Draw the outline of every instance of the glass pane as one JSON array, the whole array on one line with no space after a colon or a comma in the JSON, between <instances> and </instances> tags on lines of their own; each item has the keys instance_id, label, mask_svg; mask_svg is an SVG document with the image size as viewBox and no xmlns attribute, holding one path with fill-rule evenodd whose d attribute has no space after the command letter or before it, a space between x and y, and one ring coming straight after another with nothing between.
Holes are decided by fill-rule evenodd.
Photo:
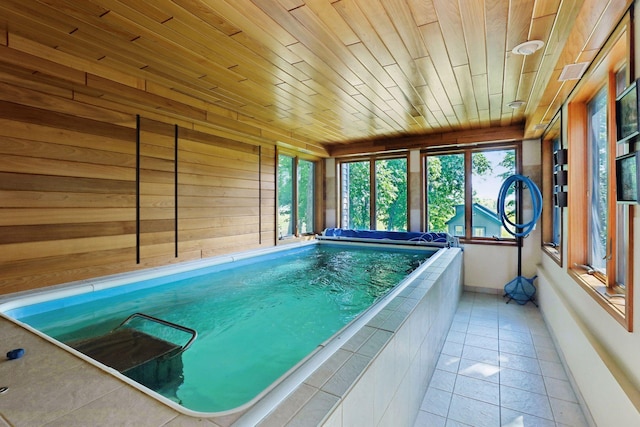
<instances>
[{"instance_id":1,"label":"glass pane","mask_svg":"<svg viewBox=\"0 0 640 427\"><path fill-rule=\"evenodd\" d=\"M626 88L627 86L626 65L624 65L615 75L616 92L616 96L620 95Z\"/></svg>"},{"instance_id":2,"label":"glass pane","mask_svg":"<svg viewBox=\"0 0 640 427\"><path fill-rule=\"evenodd\" d=\"M626 287L626 282L628 258L627 254L630 252L629 230L629 226L631 219L629 213L629 206L625 204L618 204L616 208L616 232L615 234L617 254L616 259L616 283L622 287ZM626 144L616 144L616 156L627 154L628 150Z\"/></svg>"},{"instance_id":3,"label":"glass pane","mask_svg":"<svg viewBox=\"0 0 640 427\"><path fill-rule=\"evenodd\" d=\"M428 231L441 232L447 232L452 235L464 237L465 233L465 177L464 154L439 155L427 156L427 213Z\"/></svg>"},{"instance_id":4,"label":"glass pane","mask_svg":"<svg viewBox=\"0 0 640 427\"><path fill-rule=\"evenodd\" d=\"M589 256L588 263L594 268L606 275L607 239L607 230L608 220L607 216L608 194L608 151L607 130L606 91L601 91L588 105L588 136L590 177L589 224Z\"/></svg>"},{"instance_id":5,"label":"glass pane","mask_svg":"<svg viewBox=\"0 0 640 427\"><path fill-rule=\"evenodd\" d=\"M314 163L309 161L299 160L298 165L298 223L298 233L304 234L309 233L313 233L314 229Z\"/></svg>"},{"instance_id":6,"label":"glass pane","mask_svg":"<svg viewBox=\"0 0 640 427\"><path fill-rule=\"evenodd\" d=\"M473 236L476 237L486 237L486 227L474 226L473 229Z\"/></svg>"},{"instance_id":7,"label":"glass pane","mask_svg":"<svg viewBox=\"0 0 640 427\"><path fill-rule=\"evenodd\" d=\"M277 178L278 198L278 230L280 238L293 235L293 214L293 170L294 158L283 155L278 155L278 174Z\"/></svg>"},{"instance_id":8,"label":"glass pane","mask_svg":"<svg viewBox=\"0 0 640 427\"><path fill-rule=\"evenodd\" d=\"M619 285L624 287L626 285L627 263L627 255L629 252L629 242L627 224L629 224L629 210L627 205L617 205L617 225L618 223L616 241L617 246L616 269L616 283Z\"/></svg>"},{"instance_id":9,"label":"glass pane","mask_svg":"<svg viewBox=\"0 0 640 427\"><path fill-rule=\"evenodd\" d=\"M376 183L376 230L399 231L407 231L407 159L399 159L377 160L375 165Z\"/></svg>"},{"instance_id":10,"label":"glass pane","mask_svg":"<svg viewBox=\"0 0 640 427\"><path fill-rule=\"evenodd\" d=\"M553 203L552 232L552 241L557 247L560 245L562 228L562 208ZM553 142L553 149L552 149L554 153L562 148L560 143L560 139L556 138ZM554 169L555 168L554 172L562 171L562 165L555 165ZM560 192L562 187L557 187Z\"/></svg>"},{"instance_id":11,"label":"glass pane","mask_svg":"<svg viewBox=\"0 0 640 427\"><path fill-rule=\"evenodd\" d=\"M472 216L472 222L474 229L484 228L484 237L512 238L513 236L505 230L497 213L497 199L500 188L505 179L516 173L516 162L515 149L507 149L505 150L497 150L477 152L472 153L472 199L473 203ZM513 185L506 199L505 209L511 221L515 223L515 191Z\"/></svg>"},{"instance_id":12,"label":"glass pane","mask_svg":"<svg viewBox=\"0 0 640 427\"><path fill-rule=\"evenodd\" d=\"M370 212L370 165L369 161L360 162L343 163L342 168L341 221L342 228L361 229L371 229Z\"/></svg>"}]
</instances>

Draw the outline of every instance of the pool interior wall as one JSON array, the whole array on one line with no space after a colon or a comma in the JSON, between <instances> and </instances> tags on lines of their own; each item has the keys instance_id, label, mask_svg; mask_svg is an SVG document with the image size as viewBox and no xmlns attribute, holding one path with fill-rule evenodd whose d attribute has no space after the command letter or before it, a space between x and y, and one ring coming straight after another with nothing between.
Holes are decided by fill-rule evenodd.
<instances>
[{"instance_id":1,"label":"pool interior wall","mask_svg":"<svg viewBox=\"0 0 640 427\"><path fill-rule=\"evenodd\" d=\"M382 309L320 365L310 369L304 363L295 370L306 375L295 387L285 381L267 393L253 406L235 413L214 415L211 421L218 425L283 425L302 422L302 425L353 425L352 420L371 420L374 426L384 419L410 421L418 411L419 404L435 366L436 357L442 346L461 292L462 253L459 248L441 250L429 266ZM125 377L120 380L132 384ZM201 417L206 414L190 414ZM171 406L174 402L163 402Z\"/></svg>"}]
</instances>

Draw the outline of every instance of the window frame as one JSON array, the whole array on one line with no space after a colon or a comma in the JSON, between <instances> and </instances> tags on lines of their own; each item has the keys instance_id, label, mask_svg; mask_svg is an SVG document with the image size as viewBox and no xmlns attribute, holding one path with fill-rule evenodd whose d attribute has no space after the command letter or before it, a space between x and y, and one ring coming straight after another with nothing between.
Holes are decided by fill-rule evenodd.
<instances>
[{"instance_id":1,"label":"window frame","mask_svg":"<svg viewBox=\"0 0 640 427\"><path fill-rule=\"evenodd\" d=\"M633 248L630 244L626 252L618 253L619 239L633 240L633 221L636 207L632 205L623 206L627 223L618 223L620 208L616 201L615 184L615 157L619 155L616 131L615 102L618 84L617 73L626 66L627 85L630 81L629 77L632 60L629 48L632 44L628 13L596 58L569 100L567 107L567 129L569 185L568 210L567 250L568 273L601 307L630 332L633 328ZM590 161L587 145L589 123L587 105L604 87L607 97L607 132L609 156L607 160L608 176L607 191L608 195L607 212L607 257L606 276L595 272L588 265L589 243L588 239L589 221L585 213L590 207L588 194L591 184L588 165ZM618 277L618 259L622 256L627 268L623 278ZM617 285L619 279L626 285L623 289Z\"/></svg>"},{"instance_id":2,"label":"window frame","mask_svg":"<svg viewBox=\"0 0 640 427\"><path fill-rule=\"evenodd\" d=\"M457 236L462 243L478 244L501 245L515 246L518 243L516 237L500 237L486 236L482 237L474 236L474 229L472 220L473 208L472 167L472 154L480 152L506 150L515 149L515 174L522 173L522 140L517 141L470 144L467 146L452 148L450 147L426 149L421 152L422 157L421 166L423 170L422 173L423 189L422 194L424 198L423 209L423 230L428 222L428 193L427 158L431 156L455 154L464 154L465 180L465 204L465 219L464 236ZM522 205L517 199L517 206ZM520 209L518 209L517 215L521 214ZM496 188L496 197L498 192Z\"/></svg>"},{"instance_id":3,"label":"window frame","mask_svg":"<svg viewBox=\"0 0 640 427\"><path fill-rule=\"evenodd\" d=\"M277 150L275 156L276 175L275 190L275 201L276 241L280 241L288 239L297 238L301 236L309 236L314 234L317 227L318 217L317 211L318 201L317 197L318 189L318 162L314 160L297 156L288 152ZM292 234L283 235L279 235L280 227L279 217L280 184L278 180L279 174L278 170L280 161L280 156L289 157L292 161L292 211L291 216L292 230ZM314 213L312 231L304 233L300 233L299 228L299 162L302 160L312 163L312 167L313 175L311 179L313 190L313 196L310 198L313 205L312 209Z\"/></svg>"},{"instance_id":4,"label":"window frame","mask_svg":"<svg viewBox=\"0 0 640 427\"><path fill-rule=\"evenodd\" d=\"M318 174L317 167L318 163L314 161L297 157L295 159L294 165L296 176L296 181L294 199L296 201L295 216L295 227L296 235L302 236L311 235L315 233L317 219L316 204L317 185L316 183ZM303 232L300 231L300 220L301 194L305 189L300 185L301 175L300 162L306 162L310 164L311 171L311 175L309 179L309 185L311 188L311 195L308 202L311 202L311 231Z\"/></svg>"},{"instance_id":5,"label":"window frame","mask_svg":"<svg viewBox=\"0 0 640 427\"><path fill-rule=\"evenodd\" d=\"M380 160L391 160L400 159L405 160L407 166L406 171L407 194L406 201L406 216L405 231L408 231L410 222L409 213L409 153L403 153L401 154L393 154L358 157L338 159L336 163L337 169L339 175L338 192L338 226L344 228L343 220L344 214L344 205L343 200L344 188L343 165L350 163L369 162L369 230L377 230L377 213L376 209L377 195L376 162Z\"/></svg>"},{"instance_id":6,"label":"window frame","mask_svg":"<svg viewBox=\"0 0 640 427\"><path fill-rule=\"evenodd\" d=\"M558 140L559 150L566 149L562 132L563 122L562 117L562 110L560 110L543 133L541 146L542 178L543 208L541 220L542 232L542 250L561 267L563 266L563 244L565 240L564 231L564 215L567 204L556 206L556 193L562 193L566 199L567 183L556 183L555 174L564 172L566 175L566 159L558 159L554 143ZM559 228L559 242L554 241L555 226ZM559 218L555 218L555 209L559 209Z\"/></svg>"}]
</instances>

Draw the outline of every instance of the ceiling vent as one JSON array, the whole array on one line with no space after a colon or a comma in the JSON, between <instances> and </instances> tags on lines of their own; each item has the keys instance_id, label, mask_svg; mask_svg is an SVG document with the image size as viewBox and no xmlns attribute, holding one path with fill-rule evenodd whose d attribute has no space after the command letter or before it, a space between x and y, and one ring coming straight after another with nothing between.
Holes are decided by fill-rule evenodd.
<instances>
[{"instance_id":1,"label":"ceiling vent","mask_svg":"<svg viewBox=\"0 0 640 427\"><path fill-rule=\"evenodd\" d=\"M566 65L563 69L558 79L560 81L572 80L576 80L580 79L586 70L590 62L581 62L583 63L578 63Z\"/></svg>"}]
</instances>

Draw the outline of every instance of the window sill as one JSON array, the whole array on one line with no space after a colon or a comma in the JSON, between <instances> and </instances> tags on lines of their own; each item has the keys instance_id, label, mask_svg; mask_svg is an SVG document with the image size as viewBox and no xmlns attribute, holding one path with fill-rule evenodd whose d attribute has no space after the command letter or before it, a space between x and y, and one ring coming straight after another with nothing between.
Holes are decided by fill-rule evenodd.
<instances>
[{"instance_id":1,"label":"window sill","mask_svg":"<svg viewBox=\"0 0 640 427\"><path fill-rule=\"evenodd\" d=\"M281 237L277 239L276 244L277 245L284 245L293 243L297 243L305 241L312 240L315 238L315 234L302 234L298 236L290 235Z\"/></svg>"},{"instance_id":2,"label":"window sill","mask_svg":"<svg viewBox=\"0 0 640 427\"><path fill-rule=\"evenodd\" d=\"M592 275L588 274L583 270L579 269L569 269L570 276L597 302L615 319L630 332L630 327L627 323L625 316L626 308L626 301L624 292L608 289L602 282Z\"/></svg>"},{"instance_id":3,"label":"window sill","mask_svg":"<svg viewBox=\"0 0 640 427\"><path fill-rule=\"evenodd\" d=\"M483 238L468 239L464 239L460 237L459 239L461 244L478 244L487 245L510 246L517 246L517 241L514 239L492 239L488 238L482 239Z\"/></svg>"},{"instance_id":4,"label":"window sill","mask_svg":"<svg viewBox=\"0 0 640 427\"><path fill-rule=\"evenodd\" d=\"M562 260L560 251L556 248L551 247L547 246L542 246L543 253L545 253L554 261L561 267L562 267Z\"/></svg>"}]
</instances>

